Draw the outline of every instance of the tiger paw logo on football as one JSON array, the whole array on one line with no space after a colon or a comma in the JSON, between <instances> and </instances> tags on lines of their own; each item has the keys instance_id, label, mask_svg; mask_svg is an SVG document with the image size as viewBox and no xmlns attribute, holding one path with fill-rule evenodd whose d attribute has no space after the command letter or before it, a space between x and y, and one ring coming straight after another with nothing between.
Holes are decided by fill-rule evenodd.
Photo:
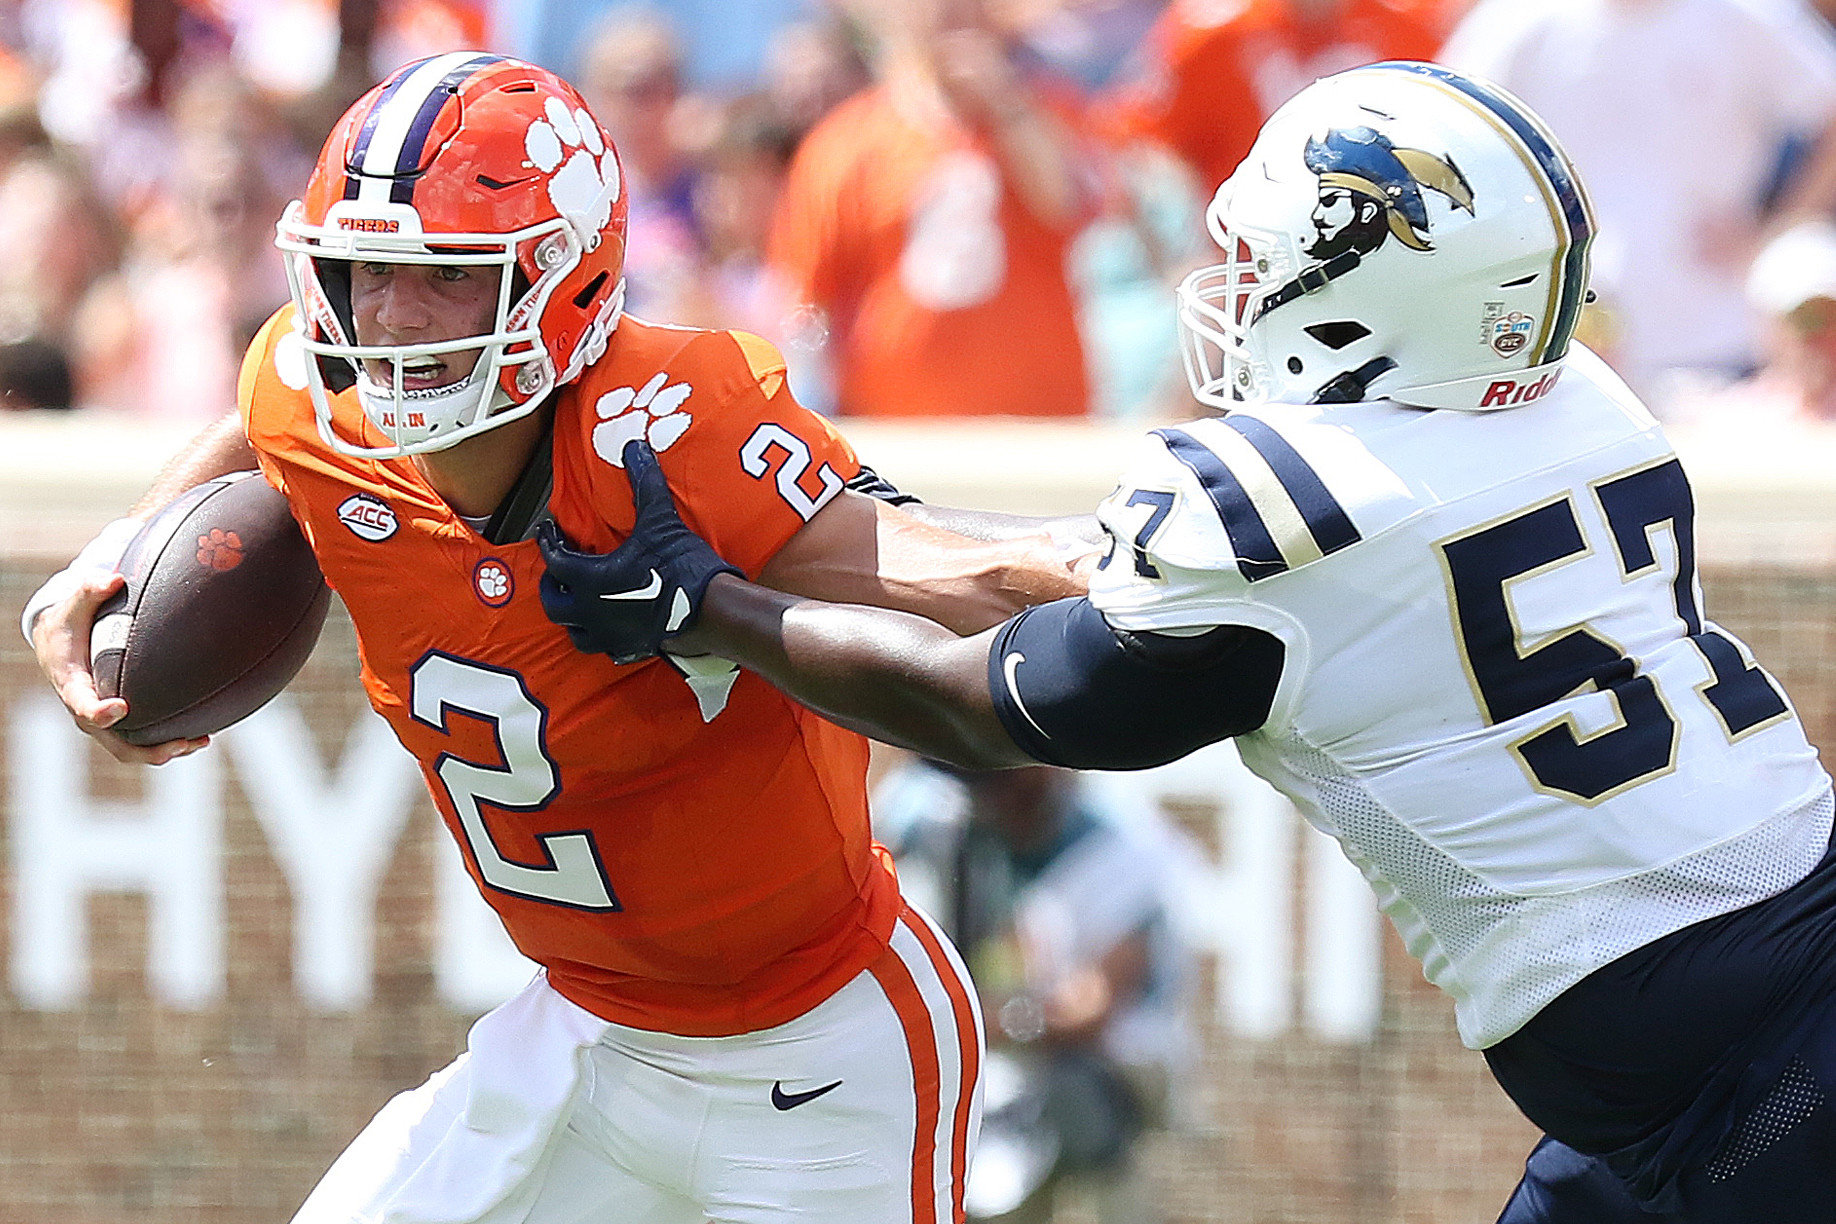
<instances>
[{"instance_id":1,"label":"tiger paw logo on football","mask_svg":"<svg viewBox=\"0 0 1836 1224\"><path fill-rule=\"evenodd\" d=\"M669 384L667 372L659 372L641 388L621 387L601 396L595 404L596 415L601 418L592 435L594 450L603 460L617 467L623 467L622 451L627 442L643 438L658 453L667 450L685 433L692 421L691 414L681 409L692 393L692 387L684 382Z\"/></svg>"},{"instance_id":2,"label":"tiger paw logo on football","mask_svg":"<svg viewBox=\"0 0 1836 1224\"><path fill-rule=\"evenodd\" d=\"M201 566L220 572L236 568L243 561L243 546L237 532L214 528L208 534L199 536L197 558Z\"/></svg>"},{"instance_id":3,"label":"tiger paw logo on football","mask_svg":"<svg viewBox=\"0 0 1836 1224\"><path fill-rule=\"evenodd\" d=\"M570 111L560 99L551 97L546 101L543 118L532 121L525 134L524 147L530 163L550 176L546 189L555 208L574 226L577 233L593 235L589 242L597 244L599 231L607 224L622 187L616 157L608 151L596 122L586 110Z\"/></svg>"}]
</instances>

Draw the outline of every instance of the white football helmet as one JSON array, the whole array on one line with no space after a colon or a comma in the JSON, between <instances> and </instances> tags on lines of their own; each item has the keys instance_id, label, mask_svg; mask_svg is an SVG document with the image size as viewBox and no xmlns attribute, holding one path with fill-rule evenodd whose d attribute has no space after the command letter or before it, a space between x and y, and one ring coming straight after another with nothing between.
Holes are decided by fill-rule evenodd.
<instances>
[{"instance_id":1,"label":"white football helmet","mask_svg":"<svg viewBox=\"0 0 1836 1224\"><path fill-rule=\"evenodd\" d=\"M1571 162L1541 121L1507 91L1436 65L1392 61L1318 80L1278 110L1265 124L1250 154L1218 190L1207 212L1208 229L1225 253L1225 262L1193 272L1177 291L1188 375L1197 399L1224 410L1244 401L1341 402L1383 398L1418 407L1489 410L1530 402L1553 387L1587 293L1593 213Z\"/></svg>"}]
</instances>

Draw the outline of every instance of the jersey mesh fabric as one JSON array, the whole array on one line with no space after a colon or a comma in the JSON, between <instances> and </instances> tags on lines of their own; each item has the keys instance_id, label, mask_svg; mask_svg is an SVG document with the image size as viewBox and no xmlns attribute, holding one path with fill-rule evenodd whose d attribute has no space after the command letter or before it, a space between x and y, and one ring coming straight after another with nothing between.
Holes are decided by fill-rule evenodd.
<instances>
[{"instance_id":1,"label":"jersey mesh fabric","mask_svg":"<svg viewBox=\"0 0 1836 1224\"><path fill-rule=\"evenodd\" d=\"M1813 1071L1802 1059L1794 1057L1787 1065L1773 1092L1743 1120L1725 1147L1706 1168L1708 1178L1713 1182L1727 1181L1818 1109L1826 1099Z\"/></svg>"},{"instance_id":2,"label":"jersey mesh fabric","mask_svg":"<svg viewBox=\"0 0 1836 1224\"><path fill-rule=\"evenodd\" d=\"M1280 690L1264 729L1239 741L1245 762L1345 843L1429 979L1454 997L1462 1039L1477 1049L1497 1043L1587 973L1674 930L1762 901L1811 871L1826 848L1830 783L1782 694L1736 641L1701 615L1694 570L1693 498L1674 452L1649 413L1598 358L1575 346L1558 386L1529 407L1487 414L1412 411L1382 401L1319 407L1270 404L1160 432L1143 445L1101 514L1110 532L1146 553L1147 566L1110 566L1092 578L1091 599L1113 626L1133 631L1240 622L1274 633L1287 647ZM1613 689L1613 674L1561 662L1577 645L1600 664L1631 671L1655 702ZM1730 724L1715 689L1728 679L1769 703ZM1658 538L1658 564L1641 564L1615 542ZM1490 704L1502 694L1529 695L1525 708ZM1172 501L1157 528L1143 506ZM1560 762L1539 745L1574 745Z\"/></svg>"},{"instance_id":3,"label":"jersey mesh fabric","mask_svg":"<svg viewBox=\"0 0 1836 1224\"><path fill-rule=\"evenodd\" d=\"M1836 808L1830 792L1717 845L1641 874L1564 893L1525 897L1499 890L1418 835L1358 784L1355 778L1317 748L1290 738L1277 749L1290 772L1311 784L1312 794L1298 797L1315 825L1336 838L1371 883L1411 953L1422 961L1427 979L1453 996L1462 1043L1480 1050L1509 1036L1558 995L1599 967L1674 930L1745 906L1786 889L1808 874L1827 850ZM1490 957L1483 973L1465 972L1475 961ZM1378 858L1391 866L1386 873L1375 865ZM1244 758L1255 767L1253 750Z\"/></svg>"}]
</instances>

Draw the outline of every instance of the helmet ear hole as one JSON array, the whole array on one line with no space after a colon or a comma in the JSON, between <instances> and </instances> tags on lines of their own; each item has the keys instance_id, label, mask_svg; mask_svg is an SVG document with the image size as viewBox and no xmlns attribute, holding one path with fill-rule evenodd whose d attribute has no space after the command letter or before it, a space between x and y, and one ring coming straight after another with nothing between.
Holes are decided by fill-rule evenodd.
<instances>
[{"instance_id":1,"label":"helmet ear hole","mask_svg":"<svg viewBox=\"0 0 1836 1224\"><path fill-rule=\"evenodd\" d=\"M1306 334L1333 351L1338 351L1372 334L1369 328L1354 320L1342 320L1313 324L1303 329Z\"/></svg>"},{"instance_id":2,"label":"helmet ear hole","mask_svg":"<svg viewBox=\"0 0 1836 1224\"><path fill-rule=\"evenodd\" d=\"M1299 356L1292 355L1288 357L1286 364L1289 373L1297 375L1301 374L1304 368L1304 364Z\"/></svg>"}]
</instances>

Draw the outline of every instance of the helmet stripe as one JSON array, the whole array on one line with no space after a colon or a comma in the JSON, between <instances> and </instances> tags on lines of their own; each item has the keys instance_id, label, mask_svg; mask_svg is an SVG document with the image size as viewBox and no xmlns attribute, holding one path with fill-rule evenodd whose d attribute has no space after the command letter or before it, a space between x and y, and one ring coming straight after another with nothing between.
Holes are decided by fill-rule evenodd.
<instances>
[{"instance_id":1,"label":"helmet stripe","mask_svg":"<svg viewBox=\"0 0 1836 1224\"><path fill-rule=\"evenodd\" d=\"M433 57L403 68L373 105L360 131L358 148L353 151L345 197L369 201L408 200L395 192L402 173L417 170L422 147L435 117L452 95L451 87L497 57L464 50ZM409 140L419 121L419 132Z\"/></svg>"},{"instance_id":2,"label":"helmet stripe","mask_svg":"<svg viewBox=\"0 0 1836 1224\"><path fill-rule=\"evenodd\" d=\"M1540 352L1532 355L1530 365L1546 364L1564 356L1578 322L1585 289L1588 250L1594 235L1594 224L1586 196L1567 159L1541 124L1519 103L1499 89L1434 64L1394 61L1371 66L1428 77L1456 90L1491 112L1517 137L1542 172L1556 202L1556 222L1564 228L1566 237L1561 273L1562 283L1556 316Z\"/></svg>"},{"instance_id":3,"label":"helmet stripe","mask_svg":"<svg viewBox=\"0 0 1836 1224\"><path fill-rule=\"evenodd\" d=\"M419 108L404 137L395 168L395 177L390 197L393 202L411 203L421 157L426 140L436 119L448 100L456 94L461 83L484 67L501 61L505 57L494 55L478 55L450 70L429 92Z\"/></svg>"},{"instance_id":4,"label":"helmet stripe","mask_svg":"<svg viewBox=\"0 0 1836 1224\"><path fill-rule=\"evenodd\" d=\"M361 182L361 171L379 119L385 105L404 84L413 71L412 65L399 71L384 87L366 115L359 131L353 150L346 163L346 180L343 198L349 200L358 198Z\"/></svg>"}]
</instances>

